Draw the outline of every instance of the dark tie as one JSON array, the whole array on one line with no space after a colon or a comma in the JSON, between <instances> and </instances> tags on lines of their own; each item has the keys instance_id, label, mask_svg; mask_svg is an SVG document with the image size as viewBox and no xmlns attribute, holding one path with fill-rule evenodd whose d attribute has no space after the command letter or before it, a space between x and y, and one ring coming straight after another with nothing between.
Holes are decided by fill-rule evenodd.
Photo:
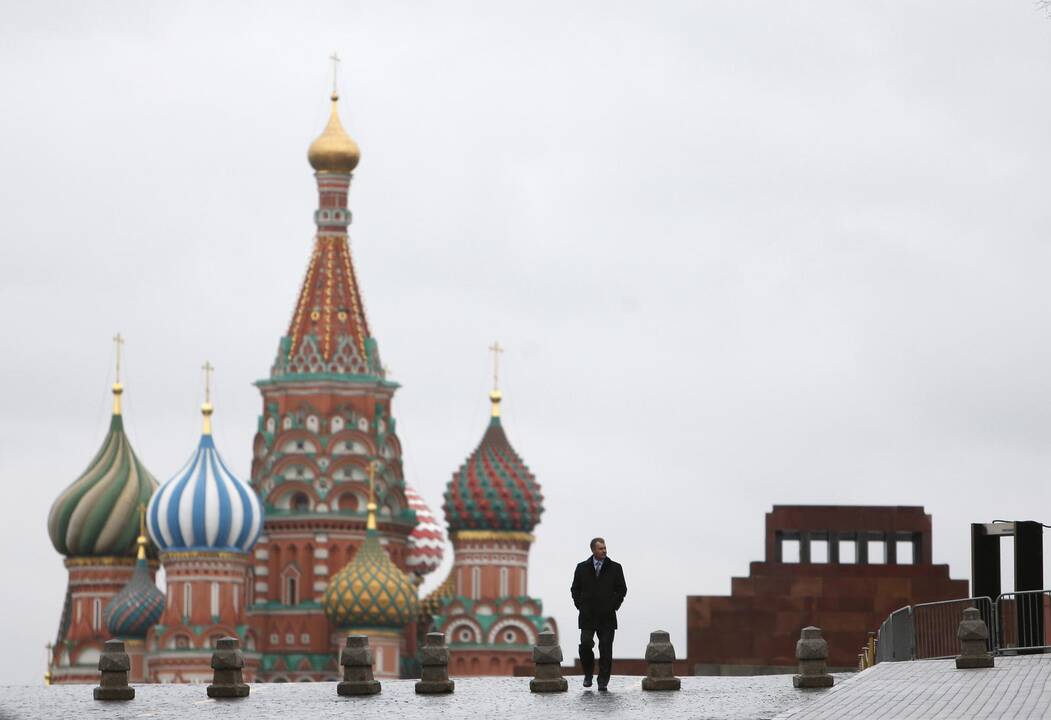
<instances>
[{"instance_id":1,"label":"dark tie","mask_svg":"<svg viewBox=\"0 0 1051 720\"><path fill-rule=\"evenodd\" d=\"M601 568L602 564L601 562L597 562L596 564L595 562L595 573L597 577L600 573Z\"/></svg>"}]
</instances>

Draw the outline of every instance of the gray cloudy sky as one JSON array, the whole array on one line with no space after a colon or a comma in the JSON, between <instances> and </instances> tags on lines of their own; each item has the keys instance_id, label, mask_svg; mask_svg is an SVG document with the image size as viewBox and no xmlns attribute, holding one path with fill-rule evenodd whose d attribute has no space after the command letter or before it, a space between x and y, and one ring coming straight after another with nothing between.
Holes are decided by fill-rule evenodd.
<instances>
[{"instance_id":1,"label":"gray cloudy sky","mask_svg":"<svg viewBox=\"0 0 1051 720\"><path fill-rule=\"evenodd\" d=\"M775 503L918 504L934 515L935 560L968 577L968 523L1006 517L1051 521L1051 311L1049 203L1051 20L1029 0L948 3L794 2L271 3L18 3L6 0L0 30L0 367L6 379L0 413L0 543L5 549L3 682L38 682L59 617L67 575L44 529L50 503L90 460L106 431L114 331L126 334L126 417L130 438L143 461L162 482L186 460L199 434L200 366L207 357L216 367L216 439L226 459L246 477L260 397L251 382L267 375L311 249L315 186L304 152L326 121L330 52L341 52L345 123L364 151L351 194L353 248L372 326L400 389L395 405L409 479L438 512L444 484L478 441L487 421L488 343L504 343L505 417L510 437L542 483L547 505L531 557L531 589L572 640L571 569L593 534L604 534L629 583L616 652L638 657L650 629L665 627L685 654L685 595L728 592L730 580L763 556L763 516Z\"/></svg>"}]
</instances>

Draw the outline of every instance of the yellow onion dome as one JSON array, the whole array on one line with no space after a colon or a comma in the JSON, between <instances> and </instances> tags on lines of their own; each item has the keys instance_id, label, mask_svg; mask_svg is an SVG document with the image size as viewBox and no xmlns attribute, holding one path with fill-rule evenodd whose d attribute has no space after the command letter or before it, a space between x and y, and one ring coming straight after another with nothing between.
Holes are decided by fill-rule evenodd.
<instances>
[{"instance_id":1,"label":"yellow onion dome","mask_svg":"<svg viewBox=\"0 0 1051 720\"><path fill-rule=\"evenodd\" d=\"M341 124L338 111L338 95L334 93L331 97L332 105L329 120L321 135L308 148L308 162L318 172L348 174L354 170L360 159L360 150L358 144L350 137Z\"/></svg>"},{"instance_id":2,"label":"yellow onion dome","mask_svg":"<svg viewBox=\"0 0 1051 720\"><path fill-rule=\"evenodd\" d=\"M380 544L376 530L368 529L365 541L353 560L331 578L324 594L322 602L325 614L339 628L402 628L416 618L418 607L416 588L411 579L392 562Z\"/></svg>"}]
</instances>

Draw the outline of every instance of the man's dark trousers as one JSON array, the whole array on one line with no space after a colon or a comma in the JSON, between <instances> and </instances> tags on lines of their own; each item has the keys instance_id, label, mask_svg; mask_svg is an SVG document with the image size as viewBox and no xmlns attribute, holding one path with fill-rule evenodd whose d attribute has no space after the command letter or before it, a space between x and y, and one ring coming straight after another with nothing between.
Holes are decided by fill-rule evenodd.
<instances>
[{"instance_id":1,"label":"man's dark trousers","mask_svg":"<svg viewBox=\"0 0 1051 720\"><path fill-rule=\"evenodd\" d=\"M608 556L604 559L600 572L596 575L593 557L576 565L571 591L574 602L579 612L578 627L581 631L581 640L579 650L583 671L588 677L594 673L594 636L598 635L600 659L598 681L600 689L608 683L612 667L612 646L617 623L616 613L625 598L627 590L622 567Z\"/></svg>"},{"instance_id":2,"label":"man's dark trousers","mask_svg":"<svg viewBox=\"0 0 1051 720\"><path fill-rule=\"evenodd\" d=\"M615 629L611 627L604 627L599 629L581 629L580 634L579 656L581 660L582 669L585 676L592 676L595 662L594 647L594 638L597 633L599 650L599 666L598 679L600 684L607 683L611 675L612 663L612 647L615 633Z\"/></svg>"}]
</instances>

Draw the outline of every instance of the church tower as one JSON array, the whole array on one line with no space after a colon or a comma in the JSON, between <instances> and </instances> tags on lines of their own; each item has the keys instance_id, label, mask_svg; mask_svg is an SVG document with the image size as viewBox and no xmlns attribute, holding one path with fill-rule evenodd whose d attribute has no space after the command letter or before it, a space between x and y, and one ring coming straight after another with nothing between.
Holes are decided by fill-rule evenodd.
<instances>
[{"instance_id":1,"label":"church tower","mask_svg":"<svg viewBox=\"0 0 1051 720\"><path fill-rule=\"evenodd\" d=\"M147 633L148 679L153 682L204 682L212 680L211 655L220 638L227 636L239 637L246 657L245 680L251 682L259 662L256 639L245 621L247 569L251 551L263 526L263 507L254 490L232 473L216 448L212 432L212 409L207 376L212 367L206 363L206 400L202 406L203 428L197 447L185 465L156 491L146 511L147 531L159 549L167 585L167 602L158 624Z\"/></svg>"},{"instance_id":2,"label":"church tower","mask_svg":"<svg viewBox=\"0 0 1051 720\"><path fill-rule=\"evenodd\" d=\"M331 680L339 676L338 651L341 640L338 629L326 616L321 602L331 577L352 560L366 539L369 467L377 462L375 541L402 571L408 570L409 538L417 519L406 498L401 449L390 404L398 385L388 379L367 319L350 249L348 195L360 148L344 129L339 114L339 95L333 90L328 124L307 151L318 187L313 248L287 331L280 341L269 377L256 383L262 395L263 407L254 441L251 481L265 504L266 522L249 571L253 596L248 616L260 639L263 654L260 680ZM414 638L405 651L411 659L415 653ZM414 625L404 631L414 636Z\"/></svg>"},{"instance_id":3,"label":"church tower","mask_svg":"<svg viewBox=\"0 0 1051 720\"><path fill-rule=\"evenodd\" d=\"M148 502L158 483L136 456L125 433L121 402L123 386L120 380L120 351L123 340L119 334L114 338L117 349L117 370L113 391L113 406L109 429L102 446L81 475L53 501L46 526L53 546L65 559L69 577L65 601L55 644L52 649L50 680L55 683L76 683L95 682L98 676L97 663L105 641L111 637L103 614L107 604L125 587L136 571L136 555L140 505ZM151 581L157 562L144 559L142 571Z\"/></svg>"},{"instance_id":4,"label":"church tower","mask_svg":"<svg viewBox=\"0 0 1051 720\"><path fill-rule=\"evenodd\" d=\"M531 662L531 649L544 629L558 630L554 620L542 616L542 601L528 596L528 557L534 530L543 511L541 491L537 480L509 442L502 423L500 409L502 394L498 387L495 365L501 347L494 343L494 388L490 394L491 417L480 443L446 486L444 509L454 550L454 561L448 579L423 602L423 614L429 617L434 629L446 634L450 651L450 672L460 675L512 675L515 666Z\"/></svg>"}]
</instances>

